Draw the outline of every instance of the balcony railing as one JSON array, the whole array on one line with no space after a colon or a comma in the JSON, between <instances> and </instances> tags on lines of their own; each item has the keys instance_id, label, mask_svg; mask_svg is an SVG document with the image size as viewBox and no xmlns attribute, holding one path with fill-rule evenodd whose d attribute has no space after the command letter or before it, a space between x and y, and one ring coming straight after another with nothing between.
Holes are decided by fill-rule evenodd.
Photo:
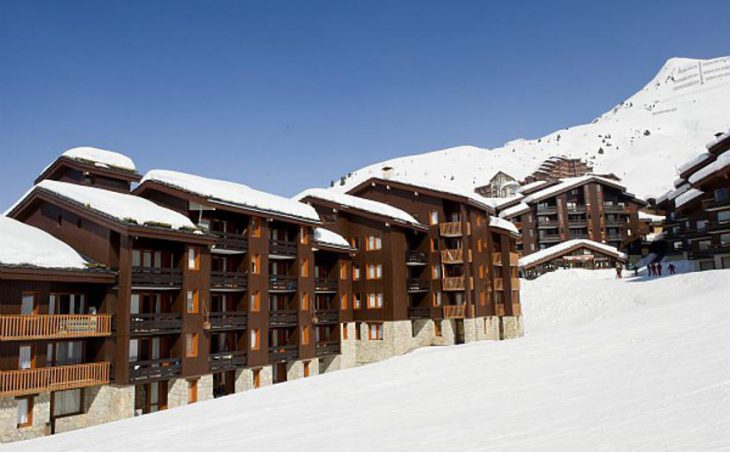
<instances>
[{"instance_id":1,"label":"balcony railing","mask_svg":"<svg viewBox=\"0 0 730 452\"><path fill-rule=\"evenodd\" d=\"M247 362L247 351L231 351L229 352L223 352L213 353L209 355L210 372L217 372L237 369L245 367Z\"/></svg>"},{"instance_id":2,"label":"balcony railing","mask_svg":"<svg viewBox=\"0 0 730 452\"><path fill-rule=\"evenodd\" d=\"M293 276L285 275L270 275L269 280L269 291L288 292L293 292L297 290L297 277Z\"/></svg>"},{"instance_id":3,"label":"balcony railing","mask_svg":"<svg viewBox=\"0 0 730 452\"><path fill-rule=\"evenodd\" d=\"M725 199L719 200L712 198L701 201L703 209L708 211L722 208L727 207L730 203L730 196Z\"/></svg>"},{"instance_id":4,"label":"balcony railing","mask_svg":"<svg viewBox=\"0 0 730 452\"><path fill-rule=\"evenodd\" d=\"M607 213L621 213L625 211L626 210L626 206L622 205L608 204L604 204L604 211Z\"/></svg>"},{"instance_id":5,"label":"balcony railing","mask_svg":"<svg viewBox=\"0 0 730 452\"><path fill-rule=\"evenodd\" d=\"M339 323L339 311L336 309L329 309L327 310L318 310L315 312L316 320L316 324L332 324Z\"/></svg>"},{"instance_id":6,"label":"balcony railing","mask_svg":"<svg viewBox=\"0 0 730 452\"><path fill-rule=\"evenodd\" d=\"M408 314L409 318L431 318L431 308L429 307L417 306L419 307L408 307Z\"/></svg>"},{"instance_id":7,"label":"balcony railing","mask_svg":"<svg viewBox=\"0 0 730 452\"><path fill-rule=\"evenodd\" d=\"M575 221L569 221L569 225L568 223L569 228L586 228L587 226L587 221L585 220L577 220Z\"/></svg>"},{"instance_id":8,"label":"balcony railing","mask_svg":"<svg viewBox=\"0 0 730 452\"><path fill-rule=\"evenodd\" d=\"M0 340L62 339L69 338L107 336L111 335L111 315L107 314L97 315L6 315L0 316Z\"/></svg>"},{"instance_id":9,"label":"balcony railing","mask_svg":"<svg viewBox=\"0 0 730 452\"><path fill-rule=\"evenodd\" d=\"M315 278L315 291L320 292L337 292L339 285L339 280L332 278Z\"/></svg>"},{"instance_id":10,"label":"balcony railing","mask_svg":"<svg viewBox=\"0 0 730 452\"><path fill-rule=\"evenodd\" d=\"M315 346L315 352L318 357L329 355L335 355L340 353L340 345L339 341L327 341L323 342L317 342Z\"/></svg>"},{"instance_id":11,"label":"balcony railing","mask_svg":"<svg viewBox=\"0 0 730 452\"><path fill-rule=\"evenodd\" d=\"M537 215L547 215L556 214L557 212L557 207L555 206L546 206L544 207L538 206L537 211Z\"/></svg>"},{"instance_id":12,"label":"balcony railing","mask_svg":"<svg viewBox=\"0 0 730 452\"><path fill-rule=\"evenodd\" d=\"M139 314L130 314L130 334L137 335L177 334L181 332L182 328L181 313L143 313Z\"/></svg>"},{"instance_id":13,"label":"balcony railing","mask_svg":"<svg viewBox=\"0 0 730 452\"><path fill-rule=\"evenodd\" d=\"M296 360L298 356L298 345L294 344L292 345L272 346L269 350L269 358L272 363Z\"/></svg>"},{"instance_id":14,"label":"balcony railing","mask_svg":"<svg viewBox=\"0 0 730 452\"><path fill-rule=\"evenodd\" d=\"M429 291L431 287L431 283L427 280L413 279L407 279L407 291L411 293L420 292L425 292Z\"/></svg>"},{"instance_id":15,"label":"balcony railing","mask_svg":"<svg viewBox=\"0 0 730 452\"><path fill-rule=\"evenodd\" d=\"M211 231L218 239L212 250L213 253L222 254L238 254L245 253L248 248L248 239L244 236L240 234L215 231Z\"/></svg>"},{"instance_id":16,"label":"balcony railing","mask_svg":"<svg viewBox=\"0 0 730 452\"><path fill-rule=\"evenodd\" d=\"M107 361L106 362L92 363L7 371L0 372L0 396L19 396L48 391L56 391L108 384L110 365Z\"/></svg>"},{"instance_id":17,"label":"balcony railing","mask_svg":"<svg viewBox=\"0 0 730 452\"><path fill-rule=\"evenodd\" d=\"M447 264L464 264L464 249L447 249L441 251L441 259L442 263Z\"/></svg>"},{"instance_id":18,"label":"balcony railing","mask_svg":"<svg viewBox=\"0 0 730 452\"><path fill-rule=\"evenodd\" d=\"M461 319L465 318L466 314L466 305L444 305L443 308L443 318L448 319Z\"/></svg>"},{"instance_id":19,"label":"balcony railing","mask_svg":"<svg viewBox=\"0 0 730 452\"><path fill-rule=\"evenodd\" d=\"M582 214L586 212L586 207L584 206L568 206L566 211L570 214Z\"/></svg>"},{"instance_id":20,"label":"balcony railing","mask_svg":"<svg viewBox=\"0 0 730 452\"><path fill-rule=\"evenodd\" d=\"M406 265L412 265L410 266L421 265L428 265L428 255L423 252L412 250L408 250L405 255Z\"/></svg>"},{"instance_id":21,"label":"balcony railing","mask_svg":"<svg viewBox=\"0 0 730 452\"><path fill-rule=\"evenodd\" d=\"M498 316L505 316L506 314L506 310L504 304L496 304L495 309L495 314Z\"/></svg>"},{"instance_id":22,"label":"balcony railing","mask_svg":"<svg viewBox=\"0 0 730 452\"><path fill-rule=\"evenodd\" d=\"M131 272L132 286L143 286L148 287L152 286L169 287L178 287L182 285L182 270L178 268L165 268L151 267L133 266Z\"/></svg>"},{"instance_id":23,"label":"balcony railing","mask_svg":"<svg viewBox=\"0 0 730 452\"><path fill-rule=\"evenodd\" d=\"M440 235L444 237L458 237L462 235L462 225L460 221L453 222L448 222L439 224L440 231Z\"/></svg>"},{"instance_id":24,"label":"balcony railing","mask_svg":"<svg viewBox=\"0 0 730 452\"><path fill-rule=\"evenodd\" d=\"M514 316L518 316L522 315L521 310L521 304L517 303L513 303L512 306L512 311Z\"/></svg>"},{"instance_id":25,"label":"balcony railing","mask_svg":"<svg viewBox=\"0 0 730 452\"><path fill-rule=\"evenodd\" d=\"M294 258L297 254L297 245L296 241L283 240L271 239L269 245L269 255L277 257Z\"/></svg>"},{"instance_id":26,"label":"balcony railing","mask_svg":"<svg viewBox=\"0 0 730 452\"><path fill-rule=\"evenodd\" d=\"M504 287L504 282L503 278L495 278L494 281L494 290L505 290ZM510 278L511 282L511 289L514 290L518 290L520 287L520 282L519 278L515 277L511 277L513 278Z\"/></svg>"},{"instance_id":27,"label":"balcony railing","mask_svg":"<svg viewBox=\"0 0 730 452\"><path fill-rule=\"evenodd\" d=\"M519 290L520 288L520 279L516 277L512 277L511 280L511 289L514 290Z\"/></svg>"},{"instance_id":28,"label":"balcony railing","mask_svg":"<svg viewBox=\"0 0 730 452\"><path fill-rule=\"evenodd\" d=\"M561 240L560 235L556 234L546 234L538 237L538 241L542 243L555 242L557 242Z\"/></svg>"},{"instance_id":29,"label":"balcony railing","mask_svg":"<svg viewBox=\"0 0 730 452\"><path fill-rule=\"evenodd\" d=\"M556 220L552 221L539 221L537 224L538 229L558 228L560 223Z\"/></svg>"},{"instance_id":30,"label":"balcony railing","mask_svg":"<svg viewBox=\"0 0 730 452\"><path fill-rule=\"evenodd\" d=\"M129 367L129 381L133 383L147 382L178 377L181 373L181 362L179 358L166 358L160 359L130 362Z\"/></svg>"},{"instance_id":31,"label":"balcony railing","mask_svg":"<svg viewBox=\"0 0 730 452\"><path fill-rule=\"evenodd\" d=\"M458 276L456 277L444 277L442 280L442 289L445 291L461 291L465 290L465 276Z\"/></svg>"},{"instance_id":32,"label":"balcony railing","mask_svg":"<svg viewBox=\"0 0 730 452\"><path fill-rule=\"evenodd\" d=\"M247 325L247 313L244 311L230 311L222 312L219 311L215 312L210 312L208 317L211 326L211 330L227 330L246 329Z\"/></svg>"},{"instance_id":33,"label":"balcony railing","mask_svg":"<svg viewBox=\"0 0 730 452\"><path fill-rule=\"evenodd\" d=\"M502 253L497 252L492 254L492 261L493 265L498 266L502 266ZM510 252L509 255L509 262L510 266L517 266L519 263L519 254Z\"/></svg>"},{"instance_id":34,"label":"balcony railing","mask_svg":"<svg viewBox=\"0 0 730 452\"><path fill-rule=\"evenodd\" d=\"M216 290L236 290L245 291L247 287L247 274L242 272L235 272L213 271L211 273L211 289Z\"/></svg>"},{"instance_id":35,"label":"balcony railing","mask_svg":"<svg viewBox=\"0 0 730 452\"><path fill-rule=\"evenodd\" d=\"M289 327L296 326L298 322L298 312L295 310L283 310L279 311L269 311L269 327Z\"/></svg>"}]
</instances>

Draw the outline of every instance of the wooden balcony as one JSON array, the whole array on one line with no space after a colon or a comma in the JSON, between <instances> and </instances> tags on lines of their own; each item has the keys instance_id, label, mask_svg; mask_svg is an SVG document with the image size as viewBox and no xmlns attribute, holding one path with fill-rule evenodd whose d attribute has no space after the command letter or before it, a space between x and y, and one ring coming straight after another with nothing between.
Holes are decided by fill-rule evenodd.
<instances>
[{"instance_id":1,"label":"wooden balcony","mask_svg":"<svg viewBox=\"0 0 730 452\"><path fill-rule=\"evenodd\" d=\"M232 370L245 367L247 363L247 351L230 351L228 352L222 352L214 353L209 355L210 372L218 372Z\"/></svg>"},{"instance_id":2,"label":"wooden balcony","mask_svg":"<svg viewBox=\"0 0 730 452\"><path fill-rule=\"evenodd\" d=\"M494 290L504 290L503 278L496 278L493 280L493 284Z\"/></svg>"},{"instance_id":3,"label":"wooden balcony","mask_svg":"<svg viewBox=\"0 0 730 452\"><path fill-rule=\"evenodd\" d=\"M315 352L318 357L329 355L335 355L340 353L340 345L339 341L326 341L322 342L317 342L315 346Z\"/></svg>"},{"instance_id":4,"label":"wooden balcony","mask_svg":"<svg viewBox=\"0 0 730 452\"><path fill-rule=\"evenodd\" d=\"M132 286L137 287L157 287L174 289L182 286L182 270L177 268L167 268L149 267L133 266L131 272Z\"/></svg>"},{"instance_id":5,"label":"wooden balcony","mask_svg":"<svg viewBox=\"0 0 730 452\"><path fill-rule=\"evenodd\" d=\"M441 223L439 226L440 231L440 235L444 237L458 237L462 236L462 225L460 221L452 222Z\"/></svg>"},{"instance_id":6,"label":"wooden balcony","mask_svg":"<svg viewBox=\"0 0 730 452\"><path fill-rule=\"evenodd\" d=\"M317 310L315 313L316 324L334 324L339 323L339 310L335 309L330 309L326 310Z\"/></svg>"},{"instance_id":7,"label":"wooden balcony","mask_svg":"<svg viewBox=\"0 0 730 452\"><path fill-rule=\"evenodd\" d=\"M443 319L464 319L466 315L466 305L447 305L443 307Z\"/></svg>"},{"instance_id":8,"label":"wooden balcony","mask_svg":"<svg viewBox=\"0 0 730 452\"><path fill-rule=\"evenodd\" d=\"M587 226L587 221L585 220L576 220L574 221L569 221L568 226L575 229L580 228L586 228Z\"/></svg>"},{"instance_id":9,"label":"wooden balcony","mask_svg":"<svg viewBox=\"0 0 730 452\"><path fill-rule=\"evenodd\" d=\"M269 280L269 290L272 292L293 292L297 291L297 287L298 283L297 277L293 276L285 275L270 275Z\"/></svg>"},{"instance_id":10,"label":"wooden balcony","mask_svg":"<svg viewBox=\"0 0 730 452\"><path fill-rule=\"evenodd\" d=\"M8 371L0 372L0 396L19 396L49 391L57 391L109 384L110 365L107 361L97 363L91 363Z\"/></svg>"},{"instance_id":11,"label":"wooden balcony","mask_svg":"<svg viewBox=\"0 0 730 452\"><path fill-rule=\"evenodd\" d=\"M730 197L726 197L728 198L722 200L713 198L702 200L701 203L704 210L709 211L721 209L726 207L730 205Z\"/></svg>"},{"instance_id":12,"label":"wooden balcony","mask_svg":"<svg viewBox=\"0 0 730 452\"><path fill-rule=\"evenodd\" d=\"M130 383L148 382L178 377L181 373L181 360L178 358L165 358L152 360L131 362L129 364L129 379Z\"/></svg>"},{"instance_id":13,"label":"wooden balcony","mask_svg":"<svg viewBox=\"0 0 730 452\"><path fill-rule=\"evenodd\" d=\"M407 279L407 291L410 293L425 292L429 291L431 287L431 283L427 280L413 279Z\"/></svg>"},{"instance_id":14,"label":"wooden balcony","mask_svg":"<svg viewBox=\"0 0 730 452\"><path fill-rule=\"evenodd\" d=\"M509 261L510 266L518 266L520 257L518 253L509 252ZM502 266L502 253L497 252L492 254L492 261L493 265L498 266Z\"/></svg>"},{"instance_id":15,"label":"wooden balcony","mask_svg":"<svg viewBox=\"0 0 730 452\"><path fill-rule=\"evenodd\" d=\"M461 291L465 290L465 276L458 276L456 277L444 277L442 280L442 290L447 291Z\"/></svg>"},{"instance_id":16,"label":"wooden balcony","mask_svg":"<svg viewBox=\"0 0 730 452\"><path fill-rule=\"evenodd\" d=\"M570 214L584 214L586 211L586 206L568 206L566 210Z\"/></svg>"},{"instance_id":17,"label":"wooden balcony","mask_svg":"<svg viewBox=\"0 0 730 452\"><path fill-rule=\"evenodd\" d=\"M247 252L248 248L248 239L240 234L219 232L217 231L211 231L218 239L211 251L215 254L242 254Z\"/></svg>"},{"instance_id":18,"label":"wooden balcony","mask_svg":"<svg viewBox=\"0 0 730 452\"><path fill-rule=\"evenodd\" d=\"M557 207L555 206L548 206L544 207L538 206L537 213L537 215L550 215L557 214Z\"/></svg>"},{"instance_id":19,"label":"wooden balcony","mask_svg":"<svg viewBox=\"0 0 730 452\"><path fill-rule=\"evenodd\" d=\"M0 316L0 341L17 340L59 339L107 336L111 335L111 315L106 314L98 315L6 315Z\"/></svg>"},{"instance_id":20,"label":"wooden balcony","mask_svg":"<svg viewBox=\"0 0 730 452\"><path fill-rule=\"evenodd\" d=\"M425 306L427 307L420 306L416 307L408 307L408 314L409 318L415 318L424 319L431 318L431 307Z\"/></svg>"},{"instance_id":21,"label":"wooden balcony","mask_svg":"<svg viewBox=\"0 0 730 452\"><path fill-rule=\"evenodd\" d=\"M626 206L622 205L604 204L604 212L607 213L622 213L626 210Z\"/></svg>"},{"instance_id":22,"label":"wooden balcony","mask_svg":"<svg viewBox=\"0 0 730 452\"><path fill-rule=\"evenodd\" d=\"M561 241L560 235L556 234L546 234L538 237L538 242L543 243L548 243L557 242Z\"/></svg>"},{"instance_id":23,"label":"wooden balcony","mask_svg":"<svg viewBox=\"0 0 730 452\"><path fill-rule=\"evenodd\" d=\"M292 344L293 345L272 346L269 350L269 360L273 363L291 361L296 360L298 356L298 345Z\"/></svg>"},{"instance_id":24,"label":"wooden balcony","mask_svg":"<svg viewBox=\"0 0 730 452\"><path fill-rule=\"evenodd\" d=\"M315 278L315 291L318 292L323 293L327 292L332 293L337 292L339 285L339 281L334 278Z\"/></svg>"},{"instance_id":25,"label":"wooden balcony","mask_svg":"<svg viewBox=\"0 0 730 452\"><path fill-rule=\"evenodd\" d=\"M511 289L514 290L519 290L520 288L520 279L516 277L512 277L511 280Z\"/></svg>"},{"instance_id":26,"label":"wooden balcony","mask_svg":"<svg viewBox=\"0 0 730 452\"><path fill-rule=\"evenodd\" d=\"M292 259L296 258L297 254L297 241L281 240L272 239L269 243L269 257L276 259Z\"/></svg>"},{"instance_id":27,"label":"wooden balcony","mask_svg":"<svg viewBox=\"0 0 730 452\"><path fill-rule=\"evenodd\" d=\"M269 311L269 327L277 327L281 328L286 327L293 327L297 326L298 322L298 312L295 310L283 310L279 311Z\"/></svg>"},{"instance_id":28,"label":"wooden balcony","mask_svg":"<svg viewBox=\"0 0 730 452\"><path fill-rule=\"evenodd\" d=\"M522 315L521 310L521 304L517 303L513 303L512 307L512 311L514 316L520 316Z\"/></svg>"},{"instance_id":29,"label":"wooden balcony","mask_svg":"<svg viewBox=\"0 0 730 452\"><path fill-rule=\"evenodd\" d=\"M427 253L422 252L413 250L408 250L405 255L406 265L413 266L420 266L427 265L429 260Z\"/></svg>"},{"instance_id":30,"label":"wooden balcony","mask_svg":"<svg viewBox=\"0 0 730 452\"><path fill-rule=\"evenodd\" d=\"M210 312L208 317L212 331L217 331L247 329L247 313L244 311L228 311L226 312Z\"/></svg>"},{"instance_id":31,"label":"wooden balcony","mask_svg":"<svg viewBox=\"0 0 730 452\"><path fill-rule=\"evenodd\" d=\"M505 316L506 314L506 310L504 304L497 304L495 307L495 314L498 316Z\"/></svg>"},{"instance_id":32,"label":"wooden balcony","mask_svg":"<svg viewBox=\"0 0 730 452\"><path fill-rule=\"evenodd\" d=\"M177 334L181 332L182 328L181 313L143 313L139 314L130 314L130 334L135 335L149 335L172 334Z\"/></svg>"},{"instance_id":33,"label":"wooden balcony","mask_svg":"<svg viewBox=\"0 0 730 452\"><path fill-rule=\"evenodd\" d=\"M441 256L441 262L445 264L464 264L464 249L445 249L440 252Z\"/></svg>"},{"instance_id":34,"label":"wooden balcony","mask_svg":"<svg viewBox=\"0 0 730 452\"><path fill-rule=\"evenodd\" d=\"M234 272L212 271L211 274L211 290L218 291L229 291L233 292L238 291L245 291L247 287L247 274L242 272Z\"/></svg>"},{"instance_id":35,"label":"wooden balcony","mask_svg":"<svg viewBox=\"0 0 730 452\"><path fill-rule=\"evenodd\" d=\"M552 229L557 228L559 227L559 223L556 219L551 221L539 221L537 225L538 229Z\"/></svg>"}]
</instances>

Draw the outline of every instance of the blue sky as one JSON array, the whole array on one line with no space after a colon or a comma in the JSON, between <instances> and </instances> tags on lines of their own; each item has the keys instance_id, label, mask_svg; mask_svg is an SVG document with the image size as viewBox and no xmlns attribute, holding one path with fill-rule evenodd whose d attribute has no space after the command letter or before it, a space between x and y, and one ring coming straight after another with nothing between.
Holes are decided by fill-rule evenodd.
<instances>
[{"instance_id":1,"label":"blue sky","mask_svg":"<svg viewBox=\"0 0 730 452\"><path fill-rule=\"evenodd\" d=\"M238 181L287 197L311 186L324 186L348 171L387 158L464 144L492 147L514 138L540 136L562 127L588 122L642 87L670 56L707 58L730 54L730 29L723 25L730 7L726 1L599 2L441 1L208 1L41 2L5 0L0 3L0 208L11 204L54 157L67 148L87 144L130 154L140 169L169 168Z\"/></svg>"}]
</instances>

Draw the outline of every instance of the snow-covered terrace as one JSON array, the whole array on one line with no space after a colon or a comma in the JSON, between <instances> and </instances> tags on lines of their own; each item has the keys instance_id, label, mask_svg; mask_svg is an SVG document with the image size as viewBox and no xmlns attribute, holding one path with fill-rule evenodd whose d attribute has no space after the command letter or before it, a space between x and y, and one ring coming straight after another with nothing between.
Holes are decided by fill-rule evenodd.
<instances>
[{"instance_id":1,"label":"snow-covered terrace","mask_svg":"<svg viewBox=\"0 0 730 452\"><path fill-rule=\"evenodd\" d=\"M700 190L695 188L691 188L674 199L675 207L679 208L689 203L693 200L703 195L705 193Z\"/></svg>"},{"instance_id":2,"label":"snow-covered terrace","mask_svg":"<svg viewBox=\"0 0 730 452\"><path fill-rule=\"evenodd\" d=\"M338 234L334 232L317 226L314 230L314 241L318 244L331 247L340 248L348 250L355 250L350 245L345 238Z\"/></svg>"},{"instance_id":3,"label":"snow-covered terrace","mask_svg":"<svg viewBox=\"0 0 730 452\"><path fill-rule=\"evenodd\" d=\"M80 255L70 246L44 231L5 216L0 216L0 266L12 266L33 267L47 269L68 269L79 270L86 269L90 263Z\"/></svg>"},{"instance_id":4,"label":"snow-covered terrace","mask_svg":"<svg viewBox=\"0 0 730 452\"><path fill-rule=\"evenodd\" d=\"M521 201L520 203L516 205L506 209L499 213L499 217L507 219L530 211L530 206Z\"/></svg>"},{"instance_id":5,"label":"snow-covered terrace","mask_svg":"<svg viewBox=\"0 0 730 452\"><path fill-rule=\"evenodd\" d=\"M215 179L169 170L151 170L145 175L140 184L141 185L148 181L155 182L206 198L212 203L223 204L228 204L251 210L276 214L281 216L319 223L319 217L314 209L310 206L295 200L260 191L239 183Z\"/></svg>"},{"instance_id":6,"label":"snow-covered terrace","mask_svg":"<svg viewBox=\"0 0 730 452\"><path fill-rule=\"evenodd\" d=\"M559 257L582 247L599 251L624 261L627 257L625 253L621 252L615 247L609 245L586 239L572 239L528 255L519 259L519 266L522 268L528 267L534 264Z\"/></svg>"},{"instance_id":7,"label":"snow-covered terrace","mask_svg":"<svg viewBox=\"0 0 730 452\"><path fill-rule=\"evenodd\" d=\"M694 173L689 178L689 182L694 185L698 183L707 177L713 174L724 170L730 168L730 151L727 151L722 154L713 162L705 166Z\"/></svg>"},{"instance_id":8,"label":"snow-covered terrace","mask_svg":"<svg viewBox=\"0 0 730 452\"><path fill-rule=\"evenodd\" d=\"M490 216L490 222L489 224L490 228L495 228L503 230L516 235L519 235L519 231L513 223L504 219L494 216Z\"/></svg>"}]
</instances>

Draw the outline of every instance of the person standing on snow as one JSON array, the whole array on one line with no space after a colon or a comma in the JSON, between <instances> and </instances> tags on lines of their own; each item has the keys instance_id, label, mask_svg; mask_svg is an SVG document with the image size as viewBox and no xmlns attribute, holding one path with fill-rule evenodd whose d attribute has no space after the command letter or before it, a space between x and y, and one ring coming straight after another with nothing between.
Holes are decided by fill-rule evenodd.
<instances>
[{"instance_id":1,"label":"person standing on snow","mask_svg":"<svg viewBox=\"0 0 730 452\"><path fill-rule=\"evenodd\" d=\"M676 274L676 267L674 266L675 265L671 263L668 265L668 269L669 275L673 275Z\"/></svg>"},{"instance_id":2,"label":"person standing on snow","mask_svg":"<svg viewBox=\"0 0 730 452\"><path fill-rule=\"evenodd\" d=\"M616 267L616 277L617 279L621 279L622 277L622 264L619 262L617 262Z\"/></svg>"},{"instance_id":3,"label":"person standing on snow","mask_svg":"<svg viewBox=\"0 0 730 452\"><path fill-rule=\"evenodd\" d=\"M661 263L657 263L657 276L661 276L662 272L662 267Z\"/></svg>"}]
</instances>

